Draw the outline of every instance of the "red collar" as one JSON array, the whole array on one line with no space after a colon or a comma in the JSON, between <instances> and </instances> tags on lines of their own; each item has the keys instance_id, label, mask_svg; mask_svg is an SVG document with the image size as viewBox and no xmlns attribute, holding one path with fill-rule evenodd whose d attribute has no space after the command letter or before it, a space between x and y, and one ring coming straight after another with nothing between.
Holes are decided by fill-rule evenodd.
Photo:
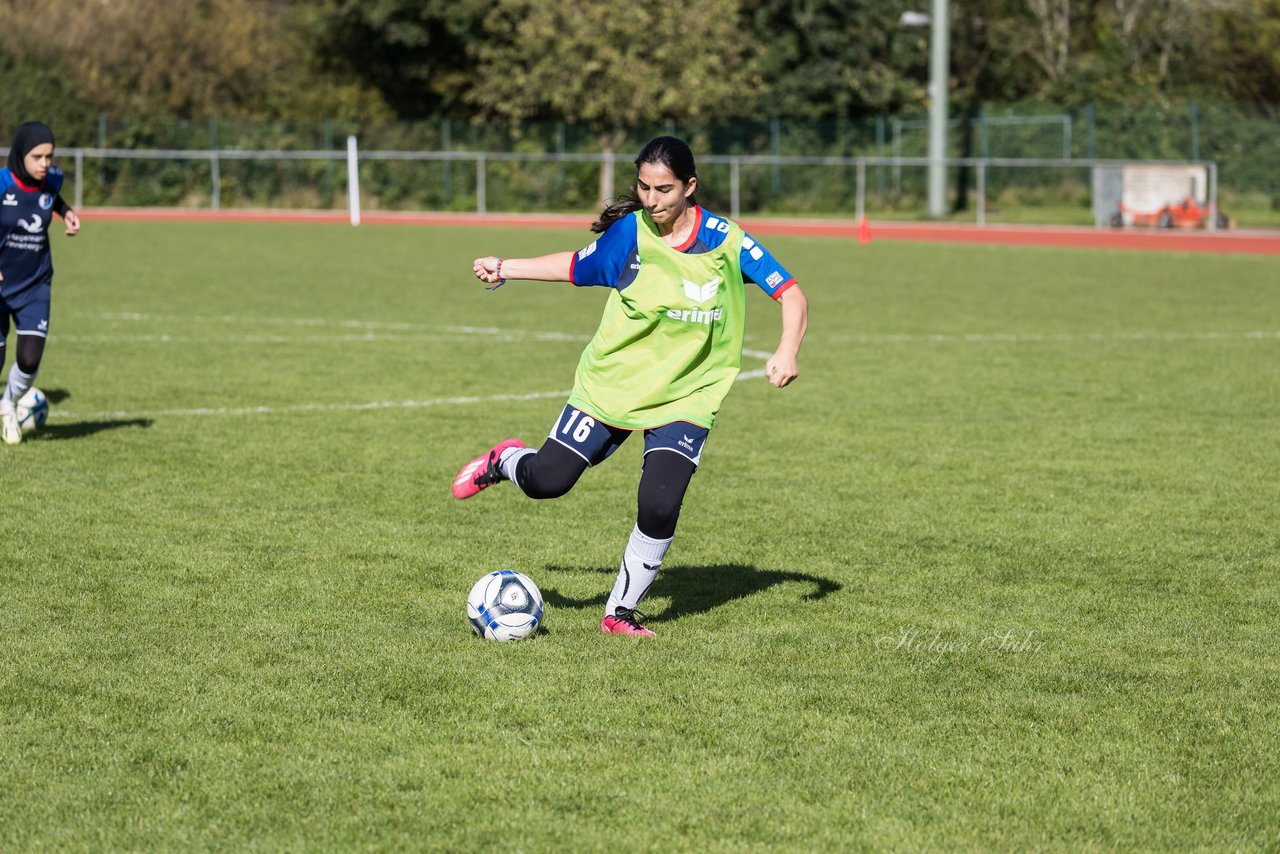
<instances>
[{"instance_id":1,"label":"red collar","mask_svg":"<svg viewBox=\"0 0 1280 854\"><path fill-rule=\"evenodd\" d=\"M703 211L700 206L694 205L696 216L689 238L681 245L677 247L672 247L679 252L683 252L689 249L698 238L703 216Z\"/></svg>"},{"instance_id":2,"label":"red collar","mask_svg":"<svg viewBox=\"0 0 1280 854\"><path fill-rule=\"evenodd\" d=\"M39 185L34 187L26 185L18 176L11 171L10 173L15 184L21 189L28 192L34 192L40 189L43 184L43 182Z\"/></svg>"}]
</instances>

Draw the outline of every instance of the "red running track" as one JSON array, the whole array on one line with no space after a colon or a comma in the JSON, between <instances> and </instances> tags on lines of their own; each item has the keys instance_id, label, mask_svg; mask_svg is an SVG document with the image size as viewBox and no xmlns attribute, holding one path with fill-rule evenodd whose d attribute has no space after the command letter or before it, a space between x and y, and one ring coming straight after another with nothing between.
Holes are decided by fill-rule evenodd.
<instances>
[{"instance_id":1,"label":"red running track","mask_svg":"<svg viewBox=\"0 0 1280 854\"><path fill-rule=\"evenodd\" d=\"M968 224L873 221L865 228L871 241L879 240L1090 248L1177 252L1203 252L1263 255L1280 255L1280 231L1156 231L1099 229L1086 227L999 225L978 226ZM222 211L145 208L90 208L80 211L85 220L272 222L309 222L344 224L350 220L344 211L282 211L248 210ZM579 228L586 230L591 220L588 215L415 213L363 212L362 223L382 225ZM818 236L857 240L859 229L854 221L747 218L740 223L752 233Z\"/></svg>"}]
</instances>

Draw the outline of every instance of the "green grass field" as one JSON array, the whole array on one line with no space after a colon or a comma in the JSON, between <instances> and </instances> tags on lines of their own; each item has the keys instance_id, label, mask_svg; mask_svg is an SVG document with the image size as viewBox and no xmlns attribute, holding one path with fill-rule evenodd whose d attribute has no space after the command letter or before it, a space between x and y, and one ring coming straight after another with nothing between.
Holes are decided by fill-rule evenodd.
<instances>
[{"instance_id":1,"label":"green grass field","mask_svg":"<svg viewBox=\"0 0 1280 854\"><path fill-rule=\"evenodd\" d=\"M47 427L24 445L0 448L6 489L0 559L0 851L55 850L971 850L1273 850L1280 845L1280 657L1280 263L1264 258L767 238L804 284L813 309L798 382L783 392L748 378L727 399L686 502L677 538L648 604L656 642L599 635L599 615L633 519L640 446L631 442L562 500L532 503L506 484L462 504L448 490L460 464L507 434L539 443L557 414L606 292L523 282L486 294L469 274L476 254L538 254L587 243L586 231L89 222L77 239L56 238L52 334L38 383L55 404ZM471 582L495 567L527 571L548 597L547 629L532 640L505 646L474 639L463 613ZM758 292L749 298L748 351L775 346L779 311Z\"/></svg>"}]
</instances>

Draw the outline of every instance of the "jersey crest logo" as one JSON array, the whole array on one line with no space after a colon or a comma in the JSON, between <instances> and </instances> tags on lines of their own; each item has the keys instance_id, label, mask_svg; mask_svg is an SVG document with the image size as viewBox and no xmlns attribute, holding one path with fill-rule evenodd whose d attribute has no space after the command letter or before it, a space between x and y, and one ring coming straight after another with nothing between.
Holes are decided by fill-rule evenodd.
<instances>
[{"instance_id":1,"label":"jersey crest logo","mask_svg":"<svg viewBox=\"0 0 1280 854\"><path fill-rule=\"evenodd\" d=\"M703 304L714 297L722 280L721 276L715 278L701 285L686 279L682 279L685 296L699 304Z\"/></svg>"},{"instance_id":2,"label":"jersey crest logo","mask_svg":"<svg viewBox=\"0 0 1280 854\"><path fill-rule=\"evenodd\" d=\"M27 232L33 234L40 233L43 227L43 222L39 214L33 214L31 218L33 222L29 223L24 219L19 219L17 224L24 228Z\"/></svg>"},{"instance_id":3,"label":"jersey crest logo","mask_svg":"<svg viewBox=\"0 0 1280 854\"><path fill-rule=\"evenodd\" d=\"M39 196L38 203L41 208L45 210L51 209L54 200L52 195L45 193Z\"/></svg>"}]
</instances>

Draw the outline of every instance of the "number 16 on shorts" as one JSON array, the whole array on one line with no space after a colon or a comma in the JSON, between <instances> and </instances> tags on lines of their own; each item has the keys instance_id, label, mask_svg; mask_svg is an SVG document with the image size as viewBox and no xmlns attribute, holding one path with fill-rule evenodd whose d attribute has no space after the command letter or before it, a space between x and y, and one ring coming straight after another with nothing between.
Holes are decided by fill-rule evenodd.
<instances>
[{"instance_id":1,"label":"number 16 on shorts","mask_svg":"<svg viewBox=\"0 0 1280 854\"><path fill-rule=\"evenodd\" d=\"M587 415L576 409L567 406L565 411L562 415L562 423L558 432L563 436L570 437L575 444L581 445L588 440L596 423L594 417Z\"/></svg>"},{"instance_id":2,"label":"number 16 on shorts","mask_svg":"<svg viewBox=\"0 0 1280 854\"><path fill-rule=\"evenodd\" d=\"M614 437L615 429L599 421L593 416L566 404L549 437L583 457L589 465L594 465L606 459L621 443L621 439L625 437L625 431L618 431L623 435Z\"/></svg>"}]
</instances>

